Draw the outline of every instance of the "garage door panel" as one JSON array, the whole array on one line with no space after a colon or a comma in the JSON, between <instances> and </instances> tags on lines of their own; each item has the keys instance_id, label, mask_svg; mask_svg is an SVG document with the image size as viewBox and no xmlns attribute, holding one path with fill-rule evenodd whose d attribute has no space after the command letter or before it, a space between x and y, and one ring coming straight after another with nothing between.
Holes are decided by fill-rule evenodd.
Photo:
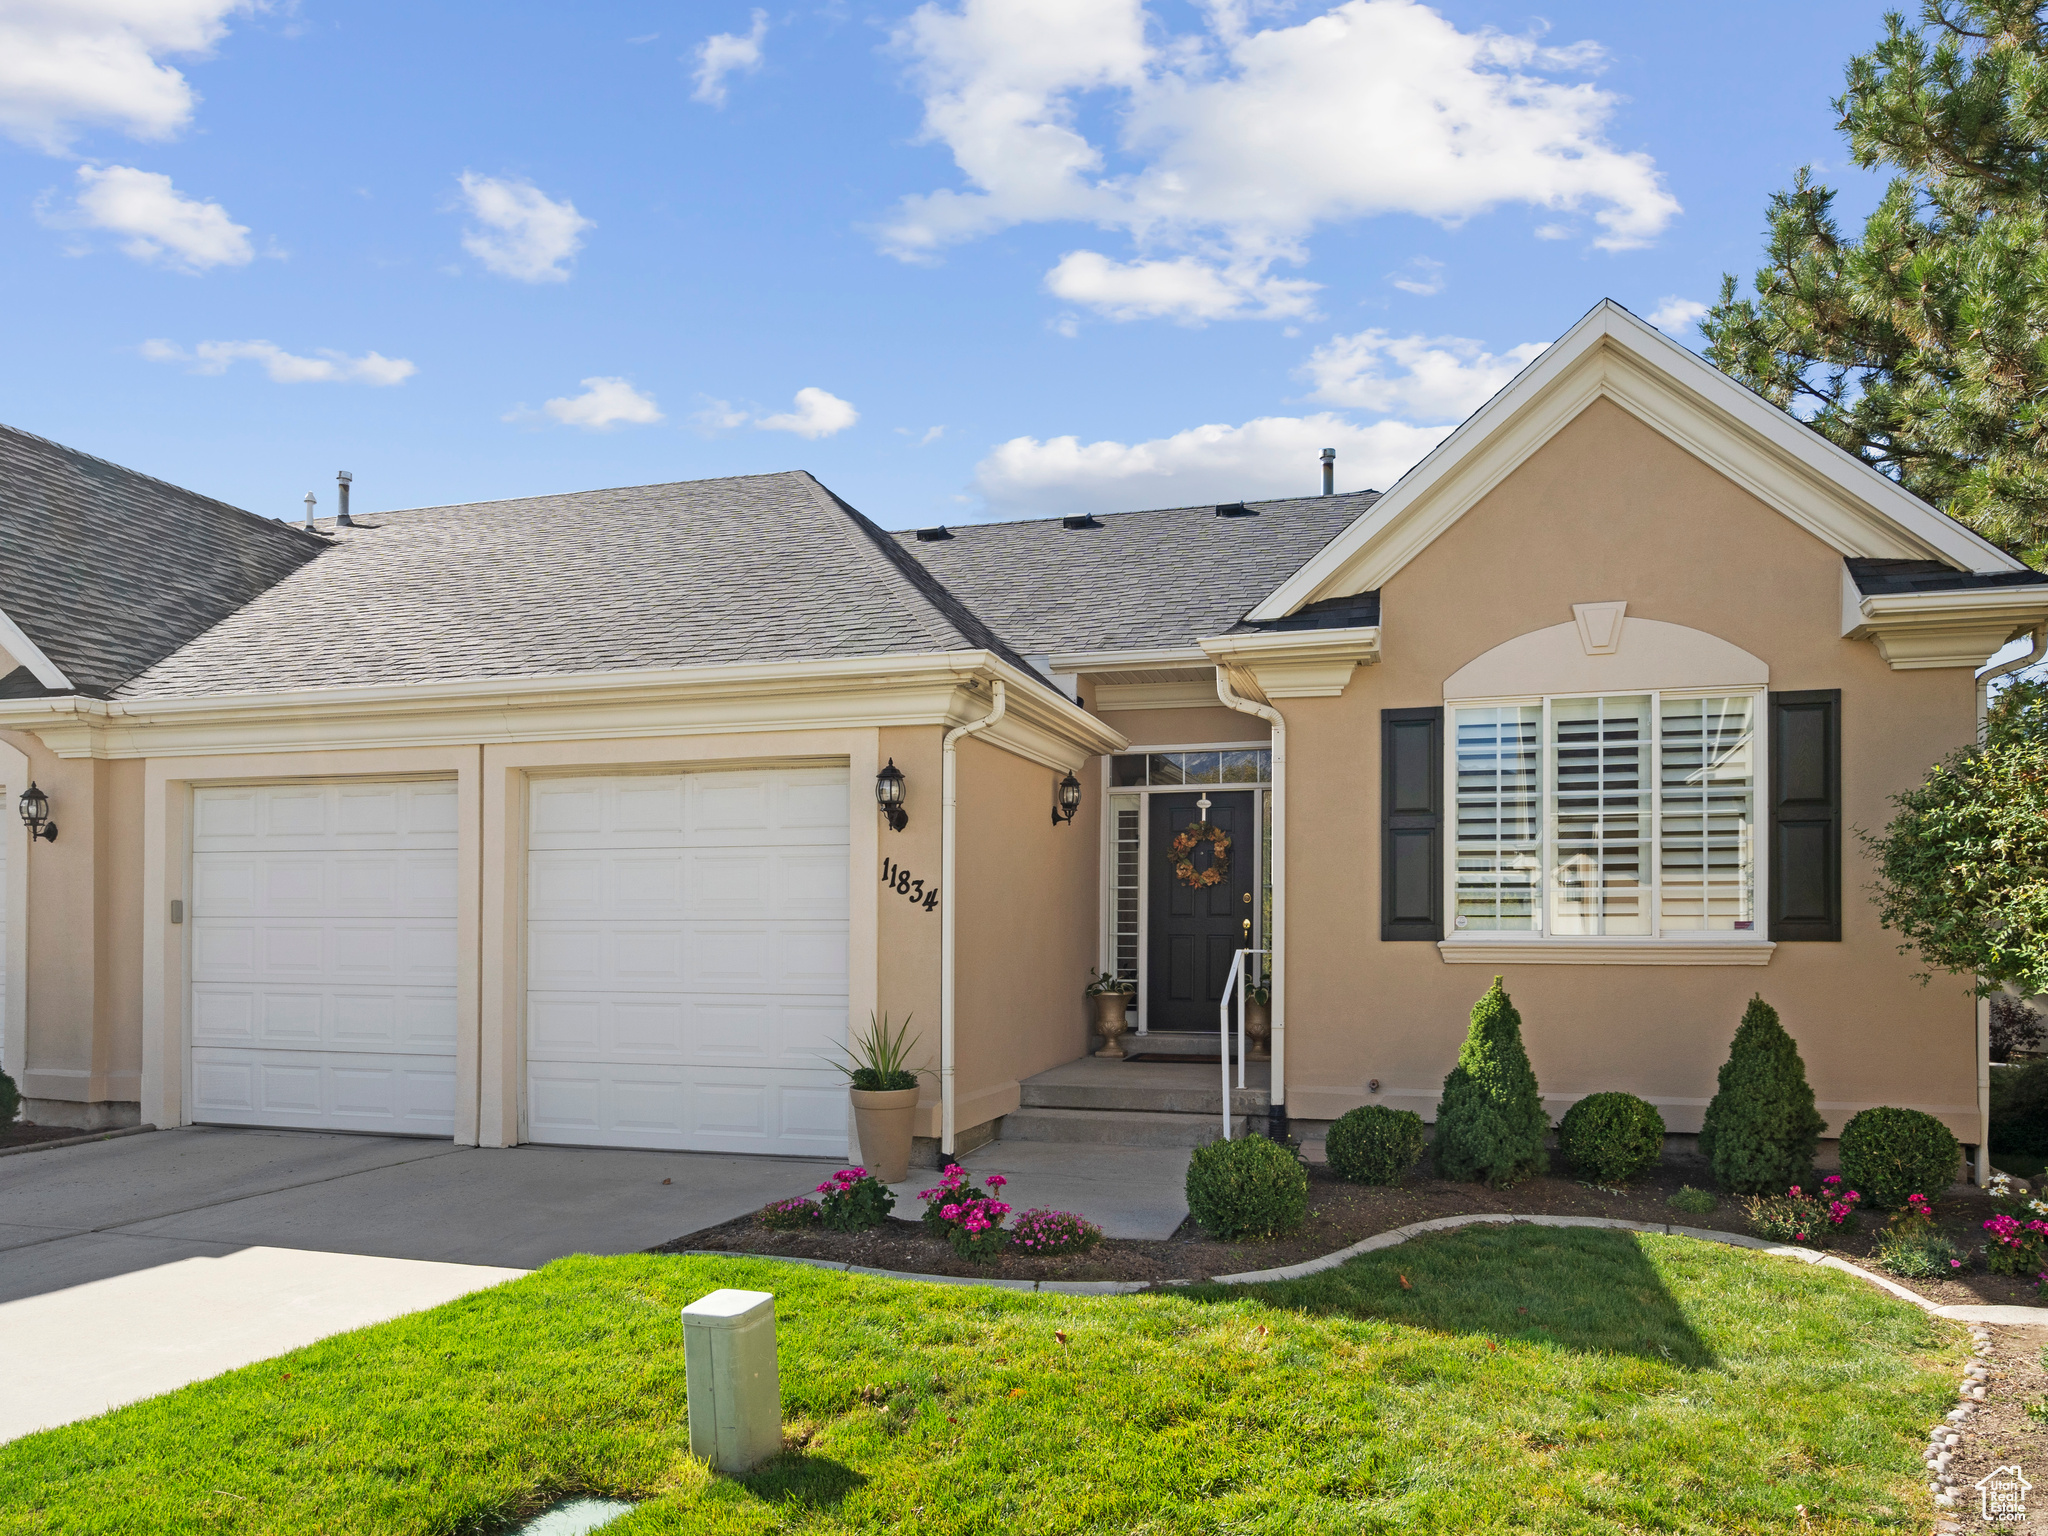
<instances>
[{"instance_id":1,"label":"garage door panel","mask_svg":"<svg viewBox=\"0 0 2048 1536\"><path fill-rule=\"evenodd\" d=\"M742 1066L820 1068L838 1056L832 1043L845 1035L845 1009L840 999L709 995L565 994L535 992L529 1002L529 1060L565 1063L594 1060L687 1066Z\"/></svg>"},{"instance_id":2,"label":"garage door panel","mask_svg":"<svg viewBox=\"0 0 2048 1536\"><path fill-rule=\"evenodd\" d=\"M528 1134L533 1140L559 1143L839 1157L846 1151L848 1113L843 1082L830 1073L760 1073L613 1064L533 1063L529 1075Z\"/></svg>"},{"instance_id":3,"label":"garage door panel","mask_svg":"<svg viewBox=\"0 0 2048 1536\"><path fill-rule=\"evenodd\" d=\"M456 1028L457 817L454 786L444 781L240 786L196 791L194 801L191 1072L194 1119L218 1123L452 1135Z\"/></svg>"}]
</instances>

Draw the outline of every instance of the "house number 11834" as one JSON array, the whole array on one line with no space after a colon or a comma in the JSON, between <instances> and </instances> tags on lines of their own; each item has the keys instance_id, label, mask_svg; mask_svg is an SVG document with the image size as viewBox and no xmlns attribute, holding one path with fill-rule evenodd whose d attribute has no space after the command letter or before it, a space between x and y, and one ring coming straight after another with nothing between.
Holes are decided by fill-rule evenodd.
<instances>
[{"instance_id":1,"label":"house number 11834","mask_svg":"<svg viewBox=\"0 0 2048 1536\"><path fill-rule=\"evenodd\" d=\"M927 889L924 881L912 877L908 870L891 859L883 859L881 882L927 912L935 910L940 894L936 886Z\"/></svg>"}]
</instances>

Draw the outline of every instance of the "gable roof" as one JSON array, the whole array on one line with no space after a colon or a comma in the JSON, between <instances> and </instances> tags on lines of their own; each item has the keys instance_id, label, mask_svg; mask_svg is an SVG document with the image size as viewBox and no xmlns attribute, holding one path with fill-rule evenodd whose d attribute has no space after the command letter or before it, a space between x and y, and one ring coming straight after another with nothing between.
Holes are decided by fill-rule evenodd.
<instances>
[{"instance_id":1,"label":"gable roof","mask_svg":"<svg viewBox=\"0 0 2048 1536\"><path fill-rule=\"evenodd\" d=\"M1252 621L1272 622L1313 601L1379 588L1594 399L1611 399L1848 557L1931 562L1955 571L2008 574L2026 570L2022 563L1708 364L1611 300L1603 300L1377 500L1369 513L1274 589L1250 614Z\"/></svg>"},{"instance_id":2,"label":"gable roof","mask_svg":"<svg viewBox=\"0 0 2048 1536\"><path fill-rule=\"evenodd\" d=\"M336 545L119 690L121 699L563 675L728 663L985 649L1022 668L1025 662L881 530L801 470L373 514L331 531Z\"/></svg>"},{"instance_id":3,"label":"gable roof","mask_svg":"<svg viewBox=\"0 0 2048 1536\"><path fill-rule=\"evenodd\" d=\"M326 542L291 527L18 430L0 425L0 607L0 648L24 665L0 681L0 694L15 696L80 693L102 697L215 625L260 593L322 555Z\"/></svg>"},{"instance_id":4,"label":"gable roof","mask_svg":"<svg viewBox=\"0 0 2048 1536\"><path fill-rule=\"evenodd\" d=\"M1367 492L1244 503L1245 515L1220 516L1215 505L1104 514L1082 520L1053 518L960 525L947 530L949 537L923 542L914 531L898 532L894 539L1020 652L1035 654L1193 648L1201 637L1227 631L1283 580L1371 508L1379 493Z\"/></svg>"}]
</instances>

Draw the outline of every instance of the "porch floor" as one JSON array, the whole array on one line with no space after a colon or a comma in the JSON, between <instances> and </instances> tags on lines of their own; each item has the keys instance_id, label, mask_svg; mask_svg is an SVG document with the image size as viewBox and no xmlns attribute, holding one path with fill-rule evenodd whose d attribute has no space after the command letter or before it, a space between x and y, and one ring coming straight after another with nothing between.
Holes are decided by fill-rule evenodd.
<instances>
[{"instance_id":1,"label":"porch floor","mask_svg":"<svg viewBox=\"0 0 2048 1536\"><path fill-rule=\"evenodd\" d=\"M1002 1121L1003 1142L1074 1142L1133 1147L1195 1147L1223 1137L1222 1069L1217 1062L1134 1061L1088 1055L1039 1074L1020 1084L1020 1108ZM1256 1060L1246 1064L1244 1088L1236 1088L1237 1068L1232 1064L1230 1100L1234 1134L1242 1134L1247 1119L1265 1116L1269 1103L1270 1063Z\"/></svg>"}]
</instances>

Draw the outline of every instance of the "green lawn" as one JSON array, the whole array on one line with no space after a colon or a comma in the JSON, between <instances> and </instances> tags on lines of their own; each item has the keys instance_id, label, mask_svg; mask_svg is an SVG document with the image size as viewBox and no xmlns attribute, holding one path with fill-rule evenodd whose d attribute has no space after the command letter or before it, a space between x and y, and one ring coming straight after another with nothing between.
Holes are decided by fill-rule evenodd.
<instances>
[{"instance_id":1,"label":"green lawn","mask_svg":"<svg viewBox=\"0 0 2048 1536\"><path fill-rule=\"evenodd\" d=\"M772 1262L643 1256L566 1259L518 1282L0 1448L0 1532L488 1533L565 1495L587 1491L648 1501L606 1533L804 1531L923 1532L1583 1532L1924 1530L1929 1508L1916 1461L1924 1430L1949 1404L1965 1351L1962 1331L1837 1273L1690 1240L1591 1229L1471 1228L1361 1258L1309 1281L1123 1298L1075 1298L856 1278ZM688 1458L679 1307L725 1284L776 1291L788 1452L748 1479L715 1479Z\"/></svg>"}]
</instances>

